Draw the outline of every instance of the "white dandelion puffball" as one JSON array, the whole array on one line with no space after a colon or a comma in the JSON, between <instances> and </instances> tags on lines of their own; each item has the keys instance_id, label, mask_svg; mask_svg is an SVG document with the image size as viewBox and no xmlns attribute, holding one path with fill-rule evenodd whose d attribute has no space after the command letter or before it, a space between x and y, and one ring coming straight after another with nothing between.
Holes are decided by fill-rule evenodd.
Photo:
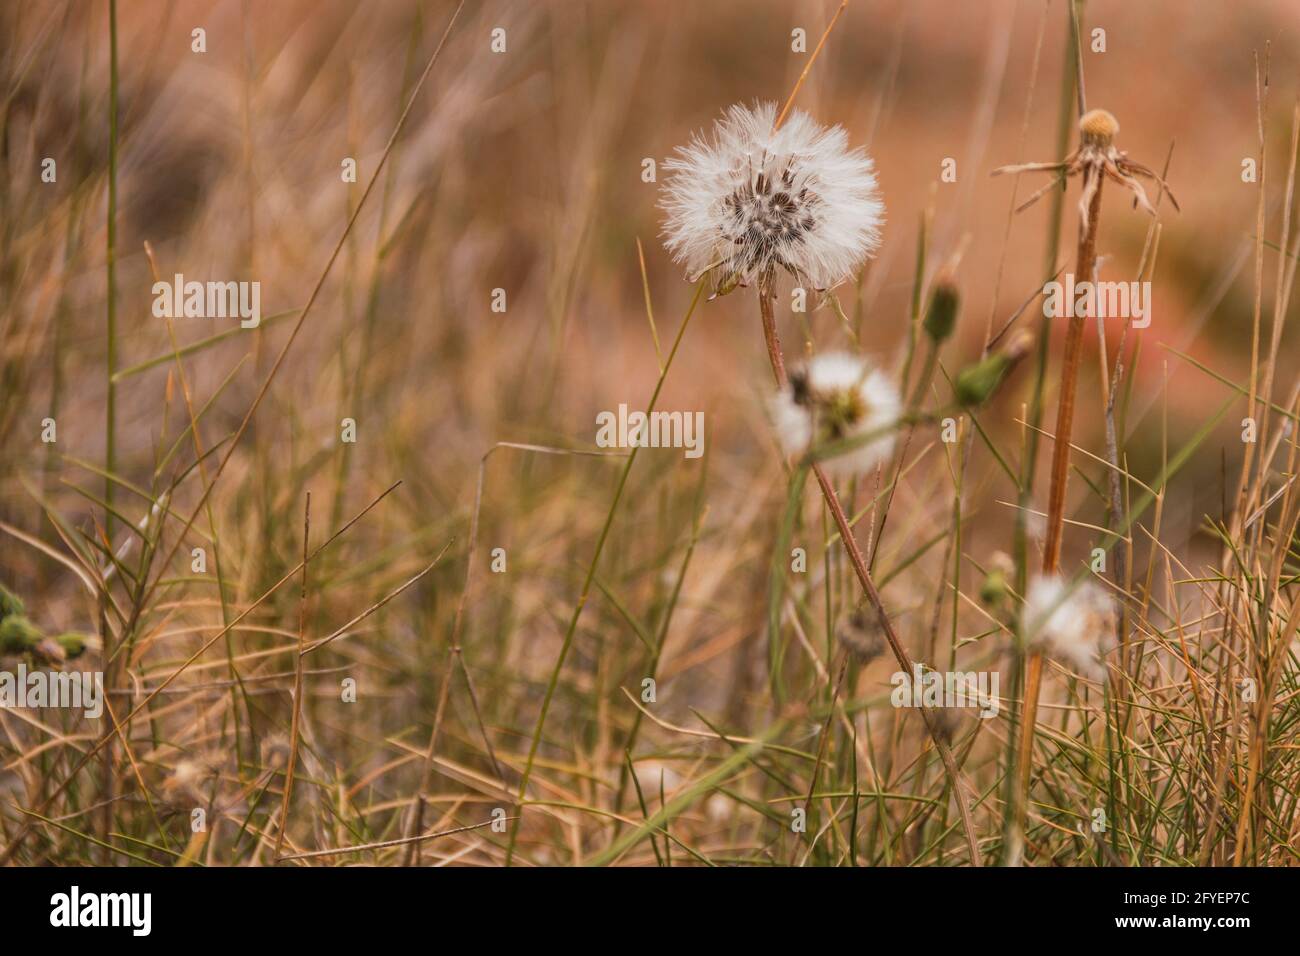
<instances>
[{"instance_id":1,"label":"white dandelion puffball","mask_svg":"<svg viewBox=\"0 0 1300 956\"><path fill-rule=\"evenodd\" d=\"M773 403L773 418L782 446L788 455L798 455L818 445L861 438L861 442L824 461L827 473L845 477L869 472L890 456L894 445L894 431L902 411L900 396L889 378L863 358L842 352L831 352L815 356L806 367L791 372L788 386L777 394Z\"/></svg>"},{"instance_id":2,"label":"white dandelion puffball","mask_svg":"<svg viewBox=\"0 0 1300 956\"><path fill-rule=\"evenodd\" d=\"M1080 674L1100 682L1106 677L1105 656L1115 647L1116 613L1114 600L1103 587L1089 580L1073 585L1058 574L1036 576L1029 584L1023 611L1024 633L1030 644L1073 666Z\"/></svg>"},{"instance_id":3,"label":"white dandelion puffball","mask_svg":"<svg viewBox=\"0 0 1300 956\"><path fill-rule=\"evenodd\" d=\"M667 213L664 229L665 244L675 261L685 266L692 281L709 272L715 288L725 291L769 276L779 267L817 291L829 289L851 277L879 245L884 212L872 161L861 149L850 150L842 127L822 127L804 112L793 111L777 132L772 131L777 107L769 102L751 109L734 105L715 124L711 141L698 135L664 164L669 173L659 205Z\"/></svg>"}]
</instances>

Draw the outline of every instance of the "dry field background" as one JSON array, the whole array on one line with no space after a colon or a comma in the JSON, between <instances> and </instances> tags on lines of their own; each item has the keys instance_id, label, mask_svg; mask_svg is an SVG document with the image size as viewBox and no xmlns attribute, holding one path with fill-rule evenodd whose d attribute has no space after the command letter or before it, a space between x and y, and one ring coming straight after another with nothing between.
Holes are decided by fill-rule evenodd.
<instances>
[{"instance_id":1,"label":"dry field background","mask_svg":"<svg viewBox=\"0 0 1300 956\"><path fill-rule=\"evenodd\" d=\"M1037 558L1046 506L1063 323L1050 323L1039 436L1026 425L1039 368L1028 356L986 406L962 414L958 443L918 425L892 495L893 466L839 488L891 619L910 654L935 666L1000 673L999 716L944 711L937 724L959 767L957 792L919 713L890 706L891 655L859 665L841 650L862 594L813 482L796 498L766 410L772 384L752 287L698 305L663 378L659 409L705 412L705 456L643 448L633 460L595 447L597 412L646 406L696 291L662 248L659 184L642 182L643 159L663 160L732 104L786 100L838 5L830 2L467 2L414 97L455 8L447 2L118 2L114 68L108 0L0 6L0 580L42 635L85 634L85 652L56 666L105 671L109 711L98 721L68 709L0 709L0 855L9 864L930 865L1288 864L1297 859L1297 567L1291 433L1298 387L1288 315L1300 27L1291 1L1079 3L1087 100L1117 115L1120 148L1167 175L1182 208L1151 219L1108 188L1098 243L1104 277L1130 279L1149 265L1154 322L1125 336L1118 419L1124 513L1110 514L1104 407L1122 326L1087 327L1061 565L1073 574L1119 528L1125 636L1107 682L1085 681L1056 661L1045 668L1024 814L1016 806L1020 594ZM1042 326L1037 289L1060 268L1073 269L1078 181L1013 216L1041 179L989 176L995 166L1063 157L1076 144L1070 9L1065 0L853 0L825 44L795 103L873 156L888 216L879 253L829 307L777 314L788 357L854 346L897 373L937 275L950 266L962 305L926 404L949 405L947 376L976 361L991 330ZM260 282L262 322L154 316L153 280L171 276ZM7 670L57 653L34 637L0 659ZM1263 121L1263 181L1242 182L1243 159L1260 158ZM1255 448L1240 440L1247 415L1260 418ZM790 572L789 548L806 549L807 571ZM792 29L806 30L808 53L791 51Z\"/></svg>"}]
</instances>

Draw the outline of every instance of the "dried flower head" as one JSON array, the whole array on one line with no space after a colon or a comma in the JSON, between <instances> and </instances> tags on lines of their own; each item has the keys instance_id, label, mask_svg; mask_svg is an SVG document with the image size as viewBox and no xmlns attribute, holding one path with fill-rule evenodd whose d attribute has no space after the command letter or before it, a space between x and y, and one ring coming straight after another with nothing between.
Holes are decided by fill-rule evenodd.
<instances>
[{"instance_id":1,"label":"dried flower head","mask_svg":"<svg viewBox=\"0 0 1300 956\"><path fill-rule=\"evenodd\" d=\"M1033 578L1027 590L1022 620L1027 641L1072 666L1082 675L1101 682L1106 677L1105 656L1115 647L1116 611L1113 599L1104 588L1090 580L1073 585L1057 573Z\"/></svg>"},{"instance_id":2,"label":"dried flower head","mask_svg":"<svg viewBox=\"0 0 1300 956\"><path fill-rule=\"evenodd\" d=\"M824 464L828 473L846 476L868 472L891 454L894 442L894 430L902 410L900 396L888 377L863 358L842 352L831 352L816 356L805 367L791 371L788 387L780 391L774 400L773 413L781 444L788 454L801 454L814 447L844 442L842 453L827 459Z\"/></svg>"},{"instance_id":3,"label":"dried flower head","mask_svg":"<svg viewBox=\"0 0 1300 956\"><path fill-rule=\"evenodd\" d=\"M1136 177L1140 176L1154 181L1169 198L1175 209L1179 209L1176 199L1163 179L1151 169L1132 160L1114 145L1114 139L1119 130L1119 124L1113 115L1106 110L1094 109L1083 115L1079 121L1080 143L1074 152L1063 161L1052 163L1031 163L1001 167L993 171L993 175L1040 171L1056 173L1058 178L1039 190L1017 208L1017 212L1026 209L1058 184L1064 186L1066 178L1078 174L1082 175L1082 188L1079 203L1081 232L1087 231L1090 204L1104 176L1133 192L1134 207L1140 206L1151 215L1155 215L1155 209Z\"/></svg>"},{"instance_id":4,"label":"dried flower head","mask_svg":"<svg viewBox=\"0 0 1300 956\"><path fill-rule=\"evenodd\" d=\"M697 135L664 165L670 171L660 204L667 215L664 227L665 243L675 260L685 266L692 281L709 273L716 295L757 280L770 281L778 267L817 291L829 289L850 277L877 248L884 210L871 160L862 150L849 150L845 131L838 126L824 128L803 112L793 111L779 130L773 130L776 106L768 102L752 109L733 105L714 126L712 140Z\"/></svg>"}]
</instances>

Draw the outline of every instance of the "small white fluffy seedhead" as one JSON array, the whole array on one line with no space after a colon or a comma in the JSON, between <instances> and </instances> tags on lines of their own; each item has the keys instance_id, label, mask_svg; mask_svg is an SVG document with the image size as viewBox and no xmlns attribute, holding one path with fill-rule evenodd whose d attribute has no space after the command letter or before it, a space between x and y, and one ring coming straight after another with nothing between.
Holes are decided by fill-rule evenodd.
<instances>
[{"instance_id":1,"label":"small white fluffy seedhead","mask_svg":"<svg viewBox=\"0 0 1300 956\"><path fill-rule=\"evenodd\" d=\"M1116 611L1114 601L1105 589L1090 580L1073 586L1058 574L1036 576L1029 584L1023 611L1024 631L1028 642L1070 665L1082 675L1096 681L1104 681L1106 674L1105 657L1115 646Z\"/></svg>"},{"instance_id":2,"label":"small white fluffy seedhead","mask_svg":"<svg viewBox=\"0 0 1300 956\"><path fill-rule=\"evenodd\" d=\"M669 173L660 203L667 215L664 227L665 244L675 260L686 267L690 280L710 272L715 288L722 292L755 281L781 268L817 291L829 289L851 277L878 246L884 212L871 159L861 150L849 150L844 129L820 126L804 112L794 111L774 134L772 130L777 108L771 102L751 108L732 106L715 125L711 140L698 135L664 164Z\"/></svg>"},{"instance_id":3,"label":"small white fluffy seedhead","mask_svg":"<svg viewBox=\"0 0 1300 956\"><path fill-rule=\"evenodd\" d=\"M773 403L773 418L783 448L789 455L799 455L816 446L869 435L874 437L824 461L824 467L829 474L845 477L868 473L890 456L894 445L894 431L902 411L900 396L889 378L863 358L842 352L831 352L815 356L806 367L791 372L788 386L777 394Z\"/></svg>"}]
</instances>

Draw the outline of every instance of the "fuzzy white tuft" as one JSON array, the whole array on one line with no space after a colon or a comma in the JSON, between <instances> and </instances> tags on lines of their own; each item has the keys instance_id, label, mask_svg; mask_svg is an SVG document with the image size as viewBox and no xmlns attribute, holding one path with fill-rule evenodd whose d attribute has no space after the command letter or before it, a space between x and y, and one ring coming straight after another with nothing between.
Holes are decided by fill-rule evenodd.
<instances>
[{"instance_id":1,"label":"fuzzy white tuft","mask_svg":"<svg viewBox=\"0 0 1300 956\"><path fill-rule=\"evenodd\" d=\"M828 474L848 476L868 473L890 456L894 445L894 431L902 410L899 394L888 377L863 358L842 352L831 352L815 356L806 367L792 372L789 386L778 393L773 402L773 418L781 443L787 454L800 455L815 446L873 434L877 436L823 462Z\"/></svg>"},{"instance_id":2,"label":"fuzzy white tuft","mask_svg":"<svg viewBox=\"0 0 1300 956\"><path fill-rule=\"evenodd\" d=\"M660 203L667 216L664 227L665 244L676 261L685 266L691 279L710 271L716 288L726 290L752 282L781 267L816 291L829 289L851 277L879 245L884 212L871 159L861 150L849 150L845 131L838 126L823 128L804 112L794 111L774 134L775 104L767 103L751 108L732 106L714 126L712 140L697 136L664 165L669 173Z\"/></svg>"},{"instance_id":3,"label":"fuzzy white tuft","mask_svg":"<svg viewBox=\"0 0 1300 956\"><path fill-rule=\"evenodd\" d=\"M1105 657L1115 646L1116 614L1114 600L1103 587L1089 580L1073 585L1058 574L1036 576L1029 584L1023 611L1024 630L1028 642L1071 665L1082 675L1098 682L1106 677Z\"/></svg>"}]
</instances>

